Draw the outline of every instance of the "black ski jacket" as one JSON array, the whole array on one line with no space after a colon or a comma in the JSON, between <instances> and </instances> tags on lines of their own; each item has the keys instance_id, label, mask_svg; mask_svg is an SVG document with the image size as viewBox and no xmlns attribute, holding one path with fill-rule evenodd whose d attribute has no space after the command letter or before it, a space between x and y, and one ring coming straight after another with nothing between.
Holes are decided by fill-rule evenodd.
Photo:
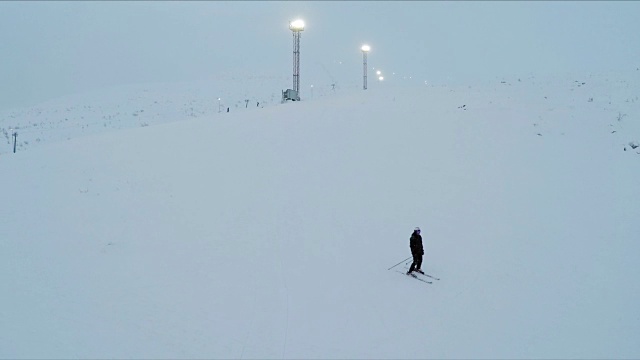
<instances>
[{"instance_id":1,"label":"black ski jacket","mask_svg":"<svg viewBox=\"0 0 640 360\"><path fill-rule=\"evenodd\" d=\"M414 231L411 236L410 239L410 246L412 254L413 255L424 255L424 253L421 235Z\"/></svg>"}]
</instances>

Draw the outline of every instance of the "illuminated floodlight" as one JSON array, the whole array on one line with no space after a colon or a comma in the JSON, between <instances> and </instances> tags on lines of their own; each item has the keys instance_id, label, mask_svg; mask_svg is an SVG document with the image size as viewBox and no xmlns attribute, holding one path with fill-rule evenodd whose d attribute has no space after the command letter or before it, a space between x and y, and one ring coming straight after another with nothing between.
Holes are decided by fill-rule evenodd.
<instances>
[{"instance_id":1,"label":"illuminated floodlight","mask_svg":"<svg viewBox=\"0 0 640 360\"><path fill-rule=\"evenodd\" d=\"M381 71L379 69L376 73L377 75L381 75Z\"/></svg>"},{"instance_id":2,"label":"illuminated floodlight","mask_svg":"<svg viewBox=\"0 0 640 360\"><path fill-rule=\"evenodd\" d=\"M304 21L299 19L297 20L291 21L289 25L290 30L295 31L303 31L305 26Z\"/></svg>"},{"instance_id":3,"label":"illuminated floodlight","mask_svg":"<svg viewBox=\"0 0 640 360\"><path fill-rule=\"evenodd\" d=\"M381 81L385 80L384 79L384 77L383 76L379 76L378 80Z\"/></svg>"},{"instance_id":4,"label":"illuminated floodlight","mask_svg":"<svg viewBox=\"0 0 640 360\"><path fill-rule=\"evenodd\" d=\"M361 50L363 54L363 90L367 90L367 55L370 50L371 50L370 46L365 44L366 45L362 45Z\"/></svg>"}]
</instances>

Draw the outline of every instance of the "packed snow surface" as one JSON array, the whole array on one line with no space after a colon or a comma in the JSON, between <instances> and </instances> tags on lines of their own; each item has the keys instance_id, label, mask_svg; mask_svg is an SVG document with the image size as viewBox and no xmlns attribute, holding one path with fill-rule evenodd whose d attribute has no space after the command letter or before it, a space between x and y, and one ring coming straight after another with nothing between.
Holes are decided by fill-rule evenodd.
<instances>
[{"instance_id":1,"label":"packed snow surface","mask_svg":"<svg viewBox=\"0 0 640 360\"><path fill-rule=\"evenodd\" d=\"M377 84L368 90L316 88L316 94L302 93L303 101L281 104L277 78L245 78L243 88L223 95L202 84L145 84L56 99L33 108L11 110L0 113L0 171L3 191L0 218L0 358L640 358L640 334L640 241L640 72L554 77L527 76L468 86ZM387 269L409 256L409 237L414 227L421 226L425 250L423 270L441 279L427 285L402 274L408 262ZM13 132L17 133L17 152L13 153Z\"/></svg>"}]
</instances>

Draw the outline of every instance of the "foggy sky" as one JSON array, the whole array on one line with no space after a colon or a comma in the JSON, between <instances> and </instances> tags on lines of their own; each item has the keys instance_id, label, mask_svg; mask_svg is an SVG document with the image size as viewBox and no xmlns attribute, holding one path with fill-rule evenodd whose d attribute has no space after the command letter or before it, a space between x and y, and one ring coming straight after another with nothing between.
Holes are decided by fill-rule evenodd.
<instances>
[{"instance_id":1,"label":"foggy sky","mask_svg":"<svg viewBox=\"0 0 640 360\"><path fill-rule=\"evenodd\" d=\"M292 72L292 36L287 24L298 17L306 21L301 41L301 85L358 82L362 75L362 55L359 49L364 42L372 46L368 66L383 69L387 78L406 76L432 83L470 82L503 76L575 72L630 71L640 66L640 2L584 2L498 1L494 2L374 1L255 1L137 2L85 1L60 2L2 1L0 7L0 110L32 105L63 95L127 83L190 81L212 77L217 74L238 72L288 77Z\"/></svg>"}]
</instances>

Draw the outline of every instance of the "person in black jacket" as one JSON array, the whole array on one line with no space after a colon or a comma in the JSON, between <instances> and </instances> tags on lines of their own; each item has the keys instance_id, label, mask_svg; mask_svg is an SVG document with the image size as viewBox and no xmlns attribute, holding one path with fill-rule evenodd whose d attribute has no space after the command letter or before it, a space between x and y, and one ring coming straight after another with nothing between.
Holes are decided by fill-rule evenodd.
<instances>
[{"instance_id":1,"label":"person in black jacket","mask_svg":"<svg viewBox=\"0 0 640 360\"><path fill-rule=\"evenodd\" d=\"M424 272L420 269L421 267L422 261L424 253L422 241L422 238L420 234L420 228L416 227L413 232L410 238L410 246L413 258L413 261L407 274L411 274L411 272L416 271L424 275Z\"/></svg>"}]
</instances>

